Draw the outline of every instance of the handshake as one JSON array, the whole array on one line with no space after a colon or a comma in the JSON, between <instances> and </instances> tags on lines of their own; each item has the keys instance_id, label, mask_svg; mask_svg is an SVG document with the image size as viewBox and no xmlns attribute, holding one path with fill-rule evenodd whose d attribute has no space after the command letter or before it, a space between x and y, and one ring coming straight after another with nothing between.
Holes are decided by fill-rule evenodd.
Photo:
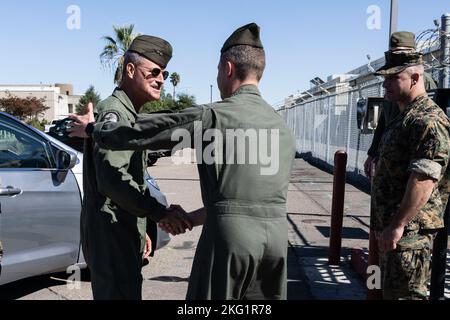
<instances>
[{"instance_id":1,"label":"handshake","mask_svg":"<svg viewBox=\"0 0 450 320\"><path fill-rule=\"evenodd\" d=\"M187 213L181 206L177 205L172 205L167 209L165 217L159 221L159 227L166 232L171 234L175 236L180 234L184 234L187 230L191 231L193 227L198 226L203 224L205 219L205 210L201 209L190 213Z\"/></svg>"}]
</instances>

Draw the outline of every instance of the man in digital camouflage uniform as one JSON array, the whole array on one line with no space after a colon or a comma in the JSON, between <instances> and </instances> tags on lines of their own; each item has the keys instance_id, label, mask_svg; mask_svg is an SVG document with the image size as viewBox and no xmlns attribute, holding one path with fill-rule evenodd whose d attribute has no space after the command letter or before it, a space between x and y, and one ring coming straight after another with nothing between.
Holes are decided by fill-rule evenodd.
<instances>
[{"instance_id":1,"label":"man in digital camouflage uniform","mask_svg":"<svg viewBox=\"0 0 450 320\"><path fill-rule=\"evenodd\" d=\"M141 300L143 254L149 254L151 249L148 236L146 234L146 216L157 222L166 219L180 223L176 218L179 214L175 211L169 211L150 196L144 181L144 170L146 170L146 153L141 151L113 151L102 148L89 138L85 144L83 176L84 184L84 198L81 219L81 237L83 253L91 272L92 287L94 299ZM135 122L140 109L146 102L158 100L164 81L167 77L166 67L172 55L172 46L166 41L156 37L143 35L136 38L124 56L123 76L120 88L116 88L112 95L97 105L95 111L97 121L122 122L132 126Z\"/></svg>"},{"instance_id":2,"label":"man in digital camouflage uniform","mask_svg":"<svg viewBox=\"0 0 450 320\"><path fill-rule=\"evenodd\" d=\"M430 266L432 242L438 230L444 227L443 215L448 201L449 183L450 176L448 166L450 151L450 121L442 110L427 96L423 79L424 73L422 54L414 51L386 52L386 65L377 71L376 75L384 76L385 80L383 85L386 91L385 99L399 106L399 114L388 123L379 148L379 158L372 188L373 208L371 216L371 229L376 235L378 241L384 300L406 299L427 299L427 286L430 276Z\"/></svg>"},{"instance_id":3,"label":"man in digital camouflage uniform","mask_svg":"<svg viewBox=\"0 0 450 320\"><path fill-rule=\"evenodd\" d=\"M266 133L265 140L259 141L262 149L271 150L278 167L274 172L265 172L266 166L261 159L256 163L245 162L237 164L236 157L251 156L249 145L234 154L235 158L226 159L221 147L215 149L215 156L222 161L214 161L209 164L204 161L198 165L204 207L191 215L197 226L204 222L203 231L197 247L189 282L187 299L286 299L287 277L287 224L286 201L292 166L295 155L295 146L293 134L275 110L262 99L258 86L265 67L265 53L260 38L260 28L253 23L237 29L225 43L221 51L217 80L223 101L186 110L176 114L140 115L133 127L118 123L100 123L87 125L88 119L80 117L74 132L80 136L84 136L84 128L102 147L118 149L170 148L179 143L170 138L177 129L185 129L190 135L189 145L194 145L194 138L199 127L203 134L209 129L216 129L223 134L223 146L236 148L236 140L226 135L226 131L240 129L262 134ZM210 143L204 142L197 151L207 151Z\"/></svg>"},{"instance_id":4,"label":"man in digital camouflage uniform","mask_svg":"<svg viewBox=\"0 0 450 320\"><path fill-rule=\"evenodd\" d=\"M392 103L385 105L381 112L377 127L374 133L372 143L367 153L368 157L364 165L364 170L367 177L372 178L372 167L375 167L378 156L378 149L387 124L399 114L398 106ZM393 33L390 38L390 51L394 52L407 51L414 51L416 47L415 38L415 34L410 32L402 31ZM427 91L432 90L437 88L437 86L431 75L425 72L424 75L425 88Z\"/></svg>"}]
</instances>

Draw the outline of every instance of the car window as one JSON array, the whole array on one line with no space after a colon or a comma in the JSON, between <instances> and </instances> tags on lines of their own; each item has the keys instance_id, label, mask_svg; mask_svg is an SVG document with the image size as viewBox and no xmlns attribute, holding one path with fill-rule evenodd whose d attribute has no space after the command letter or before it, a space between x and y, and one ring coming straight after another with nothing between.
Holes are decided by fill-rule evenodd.
<instances>
[{"instance_id":1,"label":"car window","mask_svg":"<svg viewBox=\"0 0 450 320\"><path fill-rule=\"evenodd\" d=\"M0 123L0 169L9 168L26 168L30 169L39 168L45 169L46 168L51 168L51 160L44 143L38 138L29 133L3 123Z\"/></svg>"}]
</instances>

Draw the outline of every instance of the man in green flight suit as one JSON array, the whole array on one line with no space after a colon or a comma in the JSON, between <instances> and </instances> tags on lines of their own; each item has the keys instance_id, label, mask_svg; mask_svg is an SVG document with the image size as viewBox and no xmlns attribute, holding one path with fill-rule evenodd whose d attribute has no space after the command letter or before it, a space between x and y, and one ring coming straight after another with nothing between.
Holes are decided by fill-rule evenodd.
<instances>
[{"instance_id":1,"label":"man in green flight suit","mask_svg":"<svg viewBox=\"0 0 450 320\"><path fill-rule=\"evenodd\" d=\"M79 117L73 129L74 134L81 136L91 135L103 148L143 150L147 148L171 148L180 142L175 136L189 136L188 141L183 146L196 145L197 158L204 208L190 214L195 225L204 224L192 268L186 299L286 299L287 275L287 228L286 199L295 152L294 136L282 119L262 98L258 88L265 66L265 53L260 38L260 27L253 23L237 29L227 40L221 51L217 80L223 101L199 107L192 108L176 114L140 115L134 124L104 122L94 125L88 117ZM170 224L160 224L170 230L174 230ZM195 139L199 136L204 137L200 143ZM271 159L267 159L267 152L271 150ZM208 142L214 141L212 151Z\"/></svg>"},{"instance_id":2,"label":"man in green flight suit","mask_svg":"<svg viewBox=\"0 0 450 320\"><path fill-rule=\"evenodd\" d=\"M165 219L184 228L188 225L183 222L181 213L174 207L169 211L149 195L144 179L144 170L146 170L146 154L141 151L113 151L104 149L91 139L85 142L83 175L84 181L84 198L81 219L81 237L83 253L91 272L92 287L94 299L127 299L137 300L141 299L143 256L148 255L152 249L146 230L146 217L158 222ZM139 110L146 102L160 99L160 92L168 73L164 70L172 55L172 46L166 41L156 37L143 35L136 38L124 56L123 78L120 88L116 88L112 95L97 105L95 111L97 121L121 122L131 126L135 123Z\"/></svg>"}]
</instances>

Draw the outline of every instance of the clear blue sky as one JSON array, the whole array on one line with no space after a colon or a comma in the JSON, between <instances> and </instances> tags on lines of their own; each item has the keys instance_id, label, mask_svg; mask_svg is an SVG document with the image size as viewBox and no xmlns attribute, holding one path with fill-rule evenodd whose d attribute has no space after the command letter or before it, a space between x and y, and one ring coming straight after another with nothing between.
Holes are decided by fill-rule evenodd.
<instances>
[{"instance_id":1,"label":"clear blue sky","mask_svg":"<svg viewBox=\"0 0 450 320\"><path fill-rule=\"evenodd\" d=\"M167 70L178 72L181 76L179 91L195 95L198 103L207 103L210 99L210 85L214 84L213 99L220 99L216 84L216 74L219 51L226 38L238 27L250 22L256 22L262 27L261 36L267 52L267 69L261 85L263 95L269 103L279 102L287 96L309 87L309 80L317 76L324 78L331 74L344 73L365 63L367 53L374 58L381 57L387 48L389 27L390 0L342 0L338 1L260 0L238 0L216 1L207 0L119 1L52 0L20 1L0 1L0 38L2 42L0 53L0 84L72 83L75 87L75 93L82 94L92 83L104 99L115 89L112 80L113 72L101 68L99 56L104 44L100 37L112 34L112 25L134 24L137 32L163 37L171 42L174 48L174 56ZM433 27L433 20L450 11L448 0L400 0L399 29L418 32ZM71 30L66 27L68 6L74 4L81 8L81 30ZM368 30L366 23L370 15L366 11L371 4L381 8L381 30ZM167 82L166 87L170 93L173 87Z\"/></svg>"}]
</instances>

